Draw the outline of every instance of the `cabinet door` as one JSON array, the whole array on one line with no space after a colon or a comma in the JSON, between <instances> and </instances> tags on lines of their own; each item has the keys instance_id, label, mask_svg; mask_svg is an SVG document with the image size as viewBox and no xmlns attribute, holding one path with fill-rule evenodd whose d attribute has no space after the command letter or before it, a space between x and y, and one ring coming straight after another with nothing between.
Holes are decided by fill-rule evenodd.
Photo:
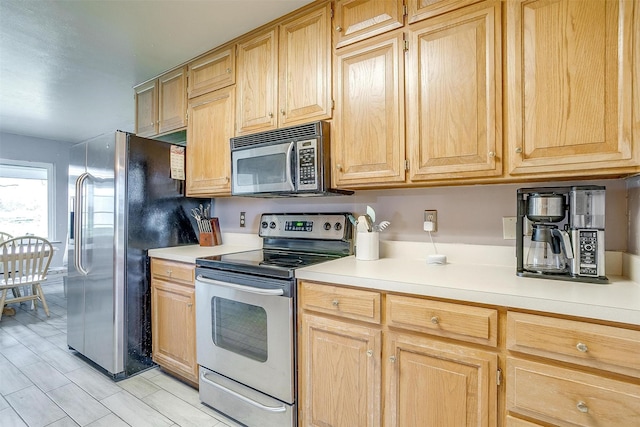
<instances>
[{"instance_id":1,"label":"cabinet door","mask_svg":"<svg viewBox=\"0 0 640 427\"><path fill-rule=\"evenodd\" d=\"M395 32L340 49L336 55L336 112L334 125L332 131L332 160L334 185L347 188L370 184L400 183L405 181L404 82L403 32Z\"/></svg>"},{"instance_id":2,"label":"cabinet door","mask_svg":"<svg viewBox=\"0 0 640 427\"><path fill-rule=\"evenodd\" d=\"M337 48L378 35L383 33L403 26L404 9L402 0L339 0L336 2L335 27L335 40Z\"/></svg>"},{"instance_id":3,"label":"cabinet door","mask_svg":"<svg viewBox=\"0 0 640 427\"><path fill-rule=\"evenodd\" d=\"M279 49L280 72L279 87L279 126L287 126L307 121L331 118L331 70L330 3L321 8L311 12L291 22L281 25L279 35L280 44Z\"/></svg>"},{"instance_id":4,"label":"cabinet door","mask_svg":"<svg viewBox=\"0 0 640 427\"><path fill-rule=\"evenodd\" d=\"M385 426L476 426L490 427L496 425L497 409L497 354L432 340L419 336L390 332L386 335L384 359L386 375Z\"/></svg>"},{"instance_id":5,"label":"cabinet door","mask_svg":"<svg viewBox=\"0 0 640 427\"><path fill-rule=\"evenodd\" d=\"M229 140L233 135L234 123L235 87L229 87L189 100L189 115L186 175L187 196L206 196L229 195L231 191L230 182L231 167L230 162L230 149Z\"/></svg>"},{"instance_id":6,"label":"cabinet door","mask_svg":"<svg viewBox=\"0 0 640 427\"><path fill-rule=\"evenodd\" d=\"M152 280L152 340L153 360L157 363L178 374L194 382L198 382L198 366L196 361L195 320L195 291L193 287L181 285L159 280Z\"/></svg>"},{"instance_id":7,"label":"cabinet door","mask_svg":"<svg viewBox=\"0 0 640 427\"><path fill-rule=\"evenodd\" d=\"M502 173L501 152L502 143L501 124L501 23L499 2L486 2L418 23L411 27L407 73L407 117L410 158L410 180L414 182L442 179L496 176Z\"/></svg>"},{"instance_id":8,"label":"cabinet door","mask_svg":"<svg viewBox=\"0 0 640 427\"><path fill-rule=\"evenodd\" d=\"M408 18L408 22L413 23L451 11L455 10L468 5L479 2L481 0L407 0Z\"/></svg>"},{"instance_id":9,"label":"cabinet door","mask_svg":"<svg viewBox=\"0 0 640 427\"><path fill-rule=\"evenodd\" d=\"M158 79L158 96L159 100L158 109L158 133L162 133L181 128L186 126L187 100L186 67L182 67L178 69L165 74Z\"/></svg>"},{"instance_id":10,"label":"cabinet door","mask_svg":"<svg viewBox=\"0 0 640 427\"><path fill-rule=\"evenodd\" d=\"M235 44L215 51L205 55L191 62L188 66L189 83L188 90L188 97L191 98L231 85L235 84Z\"/></svg>"},{"instance_id":11,"label":"cabinet door","mask_svg":"<svg viewBox=\"0 0 640 427\"><path fill-rule=\"evenodd\" d=\"M136 134L139 136L150 136L158 134L158 126L157 119L158 115L157 106L157 80L148 82L134 88L135 94L136 124Z\"/></svg>"},{"instance_id":12,"label":"cabinet door","mask_svg":"<svg viewBox=\"0 0 640 427\"><path fill-rule=\"evenodd\" d=\"M237 73L237 126L236 135L244 134L277 128L277 52L278 44L276 27L271 30L238 44Z\"/></svg>"},{"instance_id":13,"label":"cabinet door","mask_svg":"<svg viewBox=\"0 0 640 427\"><path fill-rule=\"evenodd\" d=\"M380 426L380 380L381 331L376 329L360 326L312 315L303 314L301 324L299 354L300 426L315 426L350 427L355 426L367 427Z\"/></svg>"},{"instance_id":14,"label":"cabinet door","mask_svg":"<svg viewBox=\"0 0 640 427\"><path fill-rule=\"evenodd\" d=\"M507 15L506 34L508 125L507 135L511 174L554 172L554 176L584 174L584 170L626 167L638 165L638 153L633 151L632 142L633 127L632 110L633 94L631 81L634 66L632 52L633 44L638 42L638 22L640 15L637 2L621 0L588 0L580 1L560 0L556 1L513 1L506 4Z\"/></svg>"}]
</instances>

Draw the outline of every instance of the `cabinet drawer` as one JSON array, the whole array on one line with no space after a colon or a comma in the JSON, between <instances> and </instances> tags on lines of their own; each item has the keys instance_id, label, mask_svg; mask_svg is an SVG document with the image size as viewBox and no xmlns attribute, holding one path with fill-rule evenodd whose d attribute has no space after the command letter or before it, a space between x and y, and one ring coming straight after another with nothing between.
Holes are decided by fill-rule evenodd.
<instances>
[{"instance_id":1,"label":"cabinet drawer","mask_svg":"<svg viewBox=\"0 0 640 427\"><path fill-rule=\"evenodd\" d=\"M528 421L517 418L510 415L509 414L506 418L506 427L542 427L542 425Z\"/></svg>"},{"instance_id":2,"label":"cabinet drawer","mask_svg":"<svg viewBox=\"0 0 640 427\"><path fill-rule=\"evenodd\" d=\"M512 358L507 358L507 409L511 412L535 418L559 426L636 426L640 415L640 385L619 381L568 369Z\"/></svg>"},{"instance_id":3,"label":"cabinet drawer","mask_svg":"<svg viewBox=\"0 0 640 427\"><path fill-rule=\"evenodd\" d=\"M326 313L342 317L375 323L380 323L380 302L381 298L380 293L376 292L350 289L337 286L319 284L308 282L301 282L300 287L300 296L301 306L303 309Z\"/></svg>"},{"instance_id":4,"label":"cabinet drawer","mask_svg":"<svg viewBox=\"0 0 640 427\"><path fill-rule=\"evenodd\" d=\"M386 306L389 326L417 331L495 347L497 343L497 310L429 300L425 299L392 295L387 295Z\"/></svg>"},{"instance_id":5,"label":"cabinet drawer","mask_svg":"<svg viewBox=\"0 0 640 427\"><path fill-rule=\"evenodd\" d=\"M507 348L510 350L598 368L633 376L640 377L640 332L616 327L600 325L583 322L515 312L508 312L507 319Z\"/></svg>"},{"instance_id":6,"label":"cabinet drawer","mask_svg":"<svg viewBox=\"0 0 640 427\"><path fill-rule=\"evenodd\" d=\"M151 263L151 269L152 277L158 279L167 280L173 282L182 282L189 285L194 286L194 275L195 265L152 258Z\"/></svg>"}]
</instances>

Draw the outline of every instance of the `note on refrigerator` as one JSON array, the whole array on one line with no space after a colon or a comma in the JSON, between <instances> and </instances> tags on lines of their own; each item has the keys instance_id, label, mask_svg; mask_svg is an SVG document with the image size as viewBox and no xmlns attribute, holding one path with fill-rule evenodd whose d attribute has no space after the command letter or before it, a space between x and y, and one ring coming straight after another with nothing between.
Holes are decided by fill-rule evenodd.
<instances>
[{"instance_id":1,"label":"note on refrigerator","mask_svg":"<svg viewBox=\"0 0 640 427\"><path fill-rule=\"evenodd\" d=\"M177 146L171 146L170 157L170 161L171 169L170 173L172 179L181 180L185 180L185 147Z\"/></svg>"}]
</instances>

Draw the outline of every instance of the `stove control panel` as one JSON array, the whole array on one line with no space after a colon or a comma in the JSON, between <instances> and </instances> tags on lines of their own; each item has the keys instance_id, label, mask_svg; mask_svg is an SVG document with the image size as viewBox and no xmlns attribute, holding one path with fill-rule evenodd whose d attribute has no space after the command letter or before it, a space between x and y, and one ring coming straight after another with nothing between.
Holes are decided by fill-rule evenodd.
<instances>
[{"instance_id":1,"label":"stove control panel","mask_svg":"<svg viewBox=\"0 0 640 427\"><path fill-rule=\"evenodd\" d=\"M347 213L320 213L316 214L263 214L261 217L259 235L261 237L286 238L323 239L328 240L347 240L351 238L348 220Z\"/></svg>"}]
</instances>

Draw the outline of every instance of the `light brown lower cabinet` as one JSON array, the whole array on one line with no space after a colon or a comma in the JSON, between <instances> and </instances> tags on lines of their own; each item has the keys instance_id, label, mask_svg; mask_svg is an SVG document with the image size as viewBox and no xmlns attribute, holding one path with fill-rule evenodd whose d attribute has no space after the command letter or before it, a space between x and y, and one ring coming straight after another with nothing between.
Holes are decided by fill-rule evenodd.
<instances>
[{"instance_id":1,"label":"light brown lower cabinet","mask_svg":"<svg viewBox=\"0 0 640 427\"><path fill-rule=\"evenodd\" d=\"M300 323L299 355L300 426L342 427L363 426L473 426L492 427L497 425L497 385L498 353L490 349L485 350L411 331L390 327L390 320L375 314L380 312L386 298L393 297L380 292L300 281L299 288ZM429 312L428 320L437 317L445 329L450 327L463 328L463 324L453 325L454 319L464 319L463 311L476 308L460 304L449 304L446 311L436 304L436 312ZM433 307L433 301L415 297L414 307L422 302L428 307ZM490 330L495 330L496 318L491 317ZM373 313L371 316L355 316L355 313ZM387 299L387 315L391 318L389 307Z\"/></svg>"},{"instance_id":2,"label":"light brown lower cabinet","mask_svg":"<svg viewBox=\"0 0 640 427\"><path fill-rule=\"evenodd\" d=\"M167 371L178 376L194 385L198 385L198 366L196 360L195 322L195 288L194 275L195 265L156 259L151 260L151 304L152 326L152 345L153 361Z\"/></svg>"}]
</instances>

